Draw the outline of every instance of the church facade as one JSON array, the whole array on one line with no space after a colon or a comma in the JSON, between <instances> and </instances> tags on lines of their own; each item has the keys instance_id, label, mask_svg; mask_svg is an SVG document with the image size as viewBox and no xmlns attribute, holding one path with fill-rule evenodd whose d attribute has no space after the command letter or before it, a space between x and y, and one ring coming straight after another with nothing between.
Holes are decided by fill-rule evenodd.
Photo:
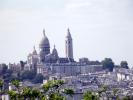
<instances>
[{"instance_id":1,"label":"church facade","mask_svg":"<svg viewBox=\"0 0 133 100\"><path fill-rule=\"evenodd\" d=\"M65 53L66 57L60 57L58 56L58 52L55 46L54 47L51 53L50 50L50 43L48 37L46 35L45 30L43 30L43 36L41 41L39 45L39 53L37 53L36 49L35 51L35 47L33 51L33 52L28 55L27 60L27 65L25 66L25 70L36 70L37 73L40 73L44 75L44 76L52 74L58 74L67 76L71 76L81 74L86 74L92 71L102 70L102 66L99 64L95 65L91 65L83 62L77 62L74 60L73 53L73 40L69 29L67 29L67 34L65 40Z\"/></svg>"}]
</instances>

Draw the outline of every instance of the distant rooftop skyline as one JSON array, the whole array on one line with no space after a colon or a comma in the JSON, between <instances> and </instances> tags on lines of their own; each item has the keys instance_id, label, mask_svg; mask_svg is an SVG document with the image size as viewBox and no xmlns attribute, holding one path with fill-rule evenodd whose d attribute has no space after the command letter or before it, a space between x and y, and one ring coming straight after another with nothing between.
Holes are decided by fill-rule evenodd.
<instances>
[{"instance_id":1,"label":"distant rooftop skyline","mask_svg":"<svg viewBox=\"0 0 133 100\"><path fill-rule=\"evenodd\" d=\"M7 63L12 62L10 63L18 62L21 60L26 60L28 54L33 51L34 44L38 52L40 42L43 35L43 29L45 29L47 37L49 38L51 49L54 48L54 43L58 51L59 56L65 57L65 37L67 32L67 28L69 28L73 39L74 58L77 60L81 57L86 57L92 60L98 60L100 61L107 57L112 58L115 64L119 64L121 60L126 60L131 68L133 65L133 27L133 0L56 0L58 1L52 0L39 0L35 1L31 0L1 0L0 3L0 63Z\"/></svg>"}]
</instances>

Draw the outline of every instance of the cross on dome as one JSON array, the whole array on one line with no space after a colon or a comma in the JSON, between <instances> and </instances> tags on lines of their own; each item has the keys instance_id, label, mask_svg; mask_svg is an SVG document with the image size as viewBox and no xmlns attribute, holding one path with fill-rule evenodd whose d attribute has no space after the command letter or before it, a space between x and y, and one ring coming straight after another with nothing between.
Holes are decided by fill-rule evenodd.
<instances>
[{"instance_id":1,"label":"cross on dome","mask_svg":"<svg viewBox=\"0 0 133 100\"><path fill-rule=\"evenodd\" d=\"M69 34L70 32L69 27L67 30Z\"/></svg>"},{"instance_id":2,"label":"cross on dome","mask_svg":"<svg viewBox=\"0 0 133 100\"><path fill-rule=\"evenodd\" d=\"M55 50L55 46L54 44L54 48Z\"/></svg>"},{"instance_id":3,"label":"cross on dome","mask_svg":"<svg viewBox=\"0 0 133 100\"><path fill-rule=\"evenodd\" d=\"M34 45L33 49L36 50Z\"/></svg>"},{"instance_id":4,"label":"cross on dome","mask_svg":"<svg viewBox=\"0 0 133 100\"><path fill-rule=\"evenodd\" d=\"M43 34L45 37L45 29L43 29Z\"/></svg>"}]
</instances>

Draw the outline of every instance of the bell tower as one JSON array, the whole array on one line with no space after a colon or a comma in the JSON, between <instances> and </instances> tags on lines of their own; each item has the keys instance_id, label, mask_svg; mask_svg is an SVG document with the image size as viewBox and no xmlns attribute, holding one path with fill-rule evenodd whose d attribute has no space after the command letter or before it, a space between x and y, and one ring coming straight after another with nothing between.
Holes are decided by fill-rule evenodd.
<instances>
[{"instance_id":1,"label":"bell tower","mask_svg":"<svg viewBox=\"0 0 133 100\"><path fill-rule=\"evenodd\" d=\"M67 34L65 42L65 47L66 57L69 58L73 59L73 46L72 39L69 28L67 30Z\"/></svg>"}]
</instances>

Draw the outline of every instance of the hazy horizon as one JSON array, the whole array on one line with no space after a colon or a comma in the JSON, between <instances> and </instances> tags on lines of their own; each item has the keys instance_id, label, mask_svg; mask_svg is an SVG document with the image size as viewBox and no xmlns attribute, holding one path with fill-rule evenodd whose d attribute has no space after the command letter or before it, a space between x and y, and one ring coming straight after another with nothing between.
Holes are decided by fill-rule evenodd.
<instances>
[{"instance_id":1,"label":"hazy horizon","mask_svg":"<svg viewBox=\"0 0 133 100\"><path fill-rule=\"evenodd\" d=\"M69 27L73 40L74 54L74 58L77 60L82 57L86 57L90 60L97 60L101 61L105 58L111 58L116 64L120 64L120 61L127 61L131 68L133 65L133 53L132 55L133 49L133 12L132 14L133 8L133 0L56 0L39 0L35 1L31 0L0 0L0 59L0 63L7 63L12 62L10 63L18 62L21 60L27 60L27 55L33 51L34 44L38 52L39 44L43 36L43 30L45 27L46 34L50 42L51 50L53 49L54 43L58 51L59 57L65 57L65 38L68 26Z\"/></svg>"}]
</instances>

